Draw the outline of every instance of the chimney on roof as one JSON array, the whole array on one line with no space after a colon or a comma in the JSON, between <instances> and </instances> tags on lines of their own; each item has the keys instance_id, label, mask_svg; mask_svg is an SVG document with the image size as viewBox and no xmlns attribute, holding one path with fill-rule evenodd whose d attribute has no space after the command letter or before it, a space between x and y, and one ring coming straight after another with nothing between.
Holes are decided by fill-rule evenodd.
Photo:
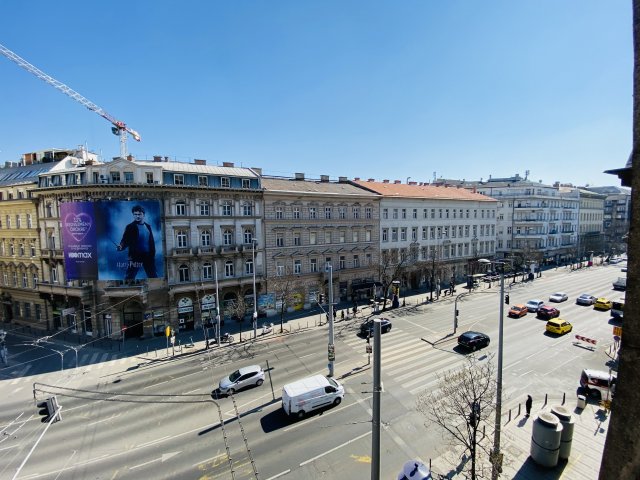
<instances>
[{"instance_id":1,"label":"chimney on roof","mask_svg":"<svg viewBox=\"0 0 640 480\"><path fill-rule=\"evenodd\" d=\"M389 183L389 180L388 179L384 179L383 182L384 183Z\"/></svg>"},{"instance_id":2,"label":"chimney on roof","mask_svg":"<svg viewBox=\"0 0 640 480\"><path fill-rule=\"evenodd\" d=\"M223 162L223 167L234 167L234 163L232 162Z\"/></svg>"},{"instance_id":3,"label":"chimney on roof","mask_svg":"<svg viewBox=\"0 0 640 480\"><path fill-rule=\"evenodd\" d=\"M329 181L329 175L321 175L320 177L320 181L326 183L330 182Z\"/></svg>"},{"instance_id":4,"label":"chimney on roof","mask_svg":"<svg viewBox=\"0 0 640 480\"><path fill-rule=\"evenodd\" d=\"M194 164L197 165L206 165L206 160L204 159L194 159Z\"/></svg>"},{"instance_id":5,"label":"chimney on roof","mask_svg":"<svg viewBox=\"0 0 640 480\"><path fill-rule=\"evenodd\" d=\"M410 184L408 185L418 185L418 182L414 181L412 181L408 183Z\"/></svg>"},{"instance_id":6,"label":"chimney on roof","mask_svg":"<svg viewBox=\"0 0 640 480\"><path fill-rule=\"evenodd\" d=\"M401 180L394 180L394 184L401 184Z\"/></svg>"},{"instance_id":7,"label":"chimney on roof","mask_svg":"<svg viewBox=\"0 0 640 480\"><path fill-rule=\"evenodd\" d=\"M360 181L360 177L354 177L354 181Z\"/></svg>"},{"instance_id":8,"label":"chimney on roof","mask_svg":"<svg viewBox=\"0 0 640 480\"><path fill-rule=\"evenodd\" d=\"M370 178L369 177L368 182L375 182L375 179L374 178Z\"/></svg>"},{"instance_id":9,"label":"chimney on roof","mask_svg":"<svg viewBox=\"0 0 640 480\"><path fill-rule=\"evenodd\" d=\"M155 156L155 154L153 157L153 161L156 162L160 162L162 161L162 157L160 156Z\"/></svg>"},{"instance_id":10,"label":"chimney on roof","mask_svg":"<svg viewBox=\"0 0 640 480\"><path fill-rule=\"evenodd\" d=\"M164 162L169 162L169 157L167 156L164 157Z\"/></svg>"},{"instance_id":11,"label":"chimney on roof","mask_svg":"<svg viewBox=\"0 0 640 480\"><path fill-rule=\"evenodd\" d=\"M297 172L299 173L295 173L295 180L301 180L301 181L305 180L305 174L302 172Z\"/></svg>"},{"instance_id":12,"label":"chimney on roof","mask_svg":"<svg viewBox=\"0 0 640 480\"><path fill-rule=\"evenodd\" d=\"M130 162L132 162L134 159L133 155L129 154L130 155L127 155L126 159Z\"/></svg>"},{"instance_id":13,"label":"chimney on roof","mask_svg":"<svg viewBox=\"0 0 640 480\"><path fill-rule=\"evenodd\" d=\"M251 167L251 168L257 175L261 176L262 174L262 168L260 167Z\"/></svg>"},{"instance_id":14,"label":"chimney on roof","mask_svg":"<svg viewBox=\"0 0 640 480\"><path fill-rule=\"evenodd\" d=\"M338 177L339 184L340 183L346 183L348 181L347 177L343 176L342 176Z\"/></svg>"}]
</instances>

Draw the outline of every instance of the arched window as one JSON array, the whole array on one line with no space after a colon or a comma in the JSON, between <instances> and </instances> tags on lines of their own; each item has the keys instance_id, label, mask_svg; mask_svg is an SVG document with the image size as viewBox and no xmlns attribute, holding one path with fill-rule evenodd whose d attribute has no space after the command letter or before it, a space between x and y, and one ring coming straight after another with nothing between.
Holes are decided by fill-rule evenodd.
<instances>
[{"instance_id":1,"label":"arched window","mask_svg":"<svg viewBox=\"0 0 640 480\"><path fill-rule=\"evenodd\" d=\"M189 269L187 265L183 264L179 266L179 281L182 282L189 282L190 280Z\"/></svg>"},{"instance_id":2,"label":"arched window","mask_svg":"<svg viewBox=\"0 0 640 480\"><path fill-rule=\"evenodd\" d=\"M243 240L244 244L251 244L253 241L253 230L249 228L245 228L243 232Z\"/></svg>"},{"instance_id":3,"label":"arched window","mask_svg":"<svg viewBox=\"0 0 640 480\"><path fill-rule=\"evenodd\" d=\"M202 230L201 233L201 246L206 247L210 246L211 244L211 231L209 230Z\"/></svg>"},{"instance_id":4,"label":"arched window","mask_svg":"<svg viewBox=\"0 0 640 480\"><path fill-rule=\"evenodd\" d=\"M213 275L213 269L212 264L207 262L203 264L202 271L202 276L203 280L208 280L212 279Z\"/></svg>"},{"instance_id":5,"label":"arched window","mask_svg":"<svg viewBox=\"0 0 640 480\"><path fill-rule=\"evenodd\" d=\"M188 239L187 231L183 230L178 230L176 233L176 248L184 248L188 246L187 238Z\"/></svg>"},{"instance_id":6,"label":"arched window","mask_svg":"<svg viewBox=\"0 0 640 480\"><path fill-rule=\"evenodd\" d=\"M228 246L233 245L233 230L229 229L225 229L223 232L223 245L224 245Z\"/></svg>"}]
</instances>

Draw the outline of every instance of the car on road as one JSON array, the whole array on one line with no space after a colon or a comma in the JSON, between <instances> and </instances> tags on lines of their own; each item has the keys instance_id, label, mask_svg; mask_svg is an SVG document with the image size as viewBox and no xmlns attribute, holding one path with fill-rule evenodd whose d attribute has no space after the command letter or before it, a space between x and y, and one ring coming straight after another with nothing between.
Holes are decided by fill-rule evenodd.
<instances>
[{"instance_id":1,"label":"car on road","mask_svg":"<svg viewBox=\"0 0 640 480\"><path fill-rule=\"evenodd\" d=\"M529 312L537 312L540 307L544 305L544 301L537 299L532 299L527 302L526 306Z\"/></svg>"},{"instance_id":2,"label":"car on road","mask_svg":"<svg viewBox=\"0 0 640 480\"><path fill-rule=\"evenodd\" d=\"M596 297L589 294L583 293L576 299L576 304L581 305L585 305L590 306L594 304L596 300Z\"/></svg>"},{"instance_id":3,"label":"car on road","mask_svg":"<svg viewBox=\"0 0 640 480\"><path fill-rule=\"evenodd\" d=\"M560 311L556 308L551 306L545 305L543 305L543 306L539 308L537 313L537 317L541 319L547 319L547 320L559 317L560 313Z\"/></svg>"},{"instance_id":4,"label":"car on road","mask_svg":"<svg viewBox=\"0 0 640 480\"><path fill-rule=\"evenodd\" d=\"M508 313L508 316L514 318L519 318L524 316L527 314L528 310L526 306L522 304L517 304L519 305L513 305L510 309Z\"/></svg>"},{"instance_id":5,"label":"car on road","mask_svg":"<svg viewBox=\"0 0 640 480\"><path fill-rule=\"evenodd\" d=\"M468 331L461 334L458 338L458 345L463 347L469 350L474 351L480 348L488 346L490 343L490 337L484 333L473 331Z\"/></svg>"},{"instance_id":6,"label":"car on road","mask_svg":"<svg viewBox=\"0 0 640 480\"><path fill-rule=\"evenodd\" d=\"M362 323L360 327L360 331L361 335L366 336L373 336L374 330L374 319L370 319ZM389 319L380 317L382 318L378 318L381 322L381 333L385 333L390 331L392 327L392 323Z\"/></svg>"},{"instance_id":7,"label":"car on road","mask_svg":"<svg viewBox=\"0 0 640 480\"><path fill-rule=\"evenodd\" d=\"M251 386L260 386L264 383L265 374L262 368L258 365L251 365L237 370L221 379L219 383L218 392L222 394L230 395L244 388Z\"/></svg>"},{"instance_id":8,"label":"car on road","mask_svg":"<svg viewBox=\"0 0 640 480\"><path fill-rule=\"evenodd\" d=\"M596 310L600 310L605 311L610 310L612 307L612 302L604 297L600 297L595 301L594 306L593 308Z\"/></svg>"},{"instance_id":9,"label":"car on road","mask_svg":"<svg viewBox=\"0 0 640 480\"><path fill-rule=\"evenodd\" d=\"M564 334L572 331L572 326L569 322L559 318L553 318L555 319L550 319L547 323L545 328L547 332L559 335L563 335Z\"/></svg>"},{"instance_id":10,"label":"car on road","mask_svg":"<svg viewBox=\"0 0 640 480\"><path fill-rule=\"evenodd\" d=\"M566 293L562 292L557 292L553 294L549 297L549 301L558 303L563 302L568 300L568 296Z\"/></svg>"}]
</instances>

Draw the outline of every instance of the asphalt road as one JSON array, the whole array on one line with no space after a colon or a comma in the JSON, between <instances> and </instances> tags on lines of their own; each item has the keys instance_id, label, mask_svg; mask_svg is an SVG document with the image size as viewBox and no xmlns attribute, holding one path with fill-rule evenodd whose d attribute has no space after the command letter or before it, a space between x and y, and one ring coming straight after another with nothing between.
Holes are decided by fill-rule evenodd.
<instances>
[{"instance_id":1,"label":"asphalt road","mask_svg":"<svg viewBox=\"0 0 640 480\"><path fill-rule=\"evenodd\" d=\"M55 393L63 407L63 421L51 425L17 477L23 479L205 478L210 479L358 479L370 477L372 376L365 348L366 341L356 335L359 320L336 323L336 378L346 386L344 403L297 422L286 417L280 406L281 385L310 374L327 372L326 326L282 337L272 336L257 342L200 351L175 359L133 357L67 372L53 372L26 379L22 384L16 379L0 381L2 403L0 449L0 479L12 478L44 429L33 400L33 388L40 399ZM442 434L415 411L416 396L438 388L437 373L462 366L466 353L456 346L457 333L477 329L490 335L493 342L478 355L487 362L498 347L498 287L480 288L458 302L460 326L453 335L454 298L448 297L432 304L414 305L425 298L407 298L407 307L388 313L394 328L382 336L382 360L384 391L382 396L381 477L393 479L408 458L430 459L439 455L444 447ZM530 314L516 320L504 317L504 412L531 394L537 403L547 394L556 400L564 394L574 402L580 371L585 367L607 369L606 348L613 342L610 314L574 304L579 293L616 298L622 294L611 290L611 283L620 273L620 264L571 272L562 269L545 273L541 279L508 288L512 305L536 298L546 301L551 293L565 290L570 300L557 305L563 318L575 325L572 333L561 337L545 335L543 321ZM221 377L239 367L257 363L268 369L264 385L239 392L232 398L212 399L211 392ZM595 349L575 340L575 333L598 341Z\"/></svg>"}]
</instances>

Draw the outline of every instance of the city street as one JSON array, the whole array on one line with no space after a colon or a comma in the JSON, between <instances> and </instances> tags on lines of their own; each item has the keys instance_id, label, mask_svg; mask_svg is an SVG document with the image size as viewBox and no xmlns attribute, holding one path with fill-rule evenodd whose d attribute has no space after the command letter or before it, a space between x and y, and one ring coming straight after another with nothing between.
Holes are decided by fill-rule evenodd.
<instances>
[{"instance_id":1,"label":"city street","mask_svg":"<svg viewBox=\"0 0 640 480\"><path fill-rule=\"evenodd\" d=\"M327 326L306 329L284 336L272 335L258 341L204 350L198 345L177 358L143 355L86 365L82 368L0 380L3 402L0 445L0 478L12 478L44 429L33 400L55 394L62 407L62 421L51 426L17 477L22 479L149 478L267 479L280 478L360 479L369 477L371 446L372 369L365 348L366 340L356 335L362 319L336 323L336 379L345 385L346 395L342 404L299 421L286 418L280 403L282 384L316 373L327 373ZM457 347L456 336L467 330L478 330L491 336L491 345L476 354L485 362L498 350L499 286L490 287L482 286L458 301L459 325L454 336L453 325L455 295L425 305L425 294L406 298L406 306L383 314L393 322L392 330L382 336L382 368L383 372L381 478L395 478L402 464L412 457L427 462L443 453L442 434L415 411L415 401L421 392L437 389L437 374L462 366L466 353ZM550 293L565 291L570 300L555 305L561 312L560 317L573 323L573 332L560 337L545 334L545 322L531 313L519 319L504 317L504 371L503 416L531 394L538 409L546 396L557 401L565 395L569 404L573 405L582 368L608 369L606 352L613 343L613 324L609 313L574 304L577 296L584 293L616 299L624 295L611 289L611 283L620 275L620 264L572 271L563 268L543 272L543 277L527 283L505 284L512 306L537 297L547 303ZM241 366L259 364L267 371L264 385L237 392L233 398L212 398L211 393L221 378ZM575 334L597 341L595 345L576 341ZM59 368L59 358L51 356L50 361Z\"/></svg>"}]
</instances>

